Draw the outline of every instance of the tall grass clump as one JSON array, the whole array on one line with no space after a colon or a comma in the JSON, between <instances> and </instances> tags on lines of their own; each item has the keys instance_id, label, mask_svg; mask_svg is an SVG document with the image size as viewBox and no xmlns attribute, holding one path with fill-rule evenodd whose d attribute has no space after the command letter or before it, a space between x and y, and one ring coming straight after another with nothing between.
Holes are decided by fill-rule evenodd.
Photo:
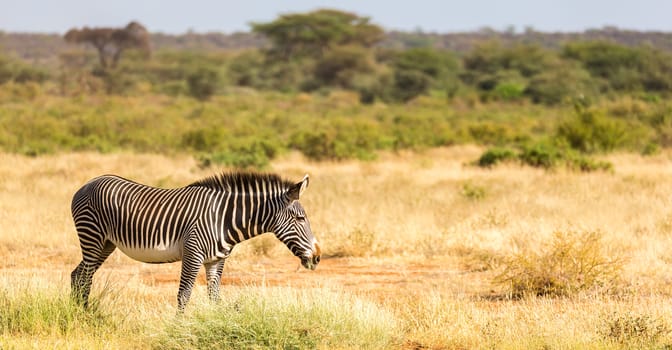
<instances>
[{"instance_id":1,"label":"tall grass clump","mask_svg":"<svg viewBox=\"0 0 672 350\"><path fill-rule=\"evenodd\" d=\"M602 234L598 232L565 232L559 231L554 234L552 240L538 249L527 248L502 259L503 271L495 278L495 282L508 287L511 297L538 296L569 296L581 291L600 290L613 290L617 285L623 265L622 259L607 256L602 244Z\"/></svg>"},{"instance_id":2,"label":"tall grass clump","mask_svg":"<svg viewBox=\"0 0 672 350\"><path fill-rule=\"evenodd\" d=\"M392 315L374 304L341 292L328 291L323 289L261 288L248 287L240 290L217 305L212 304L196 306L196 310L175 322L171 321L157 338L155 347L162 349L251 349L272 348L295 349L333 348L380 349L389 348L395 340L396 323Z\"/></svg>"},{"instance_id":3,"label":"tall grass clump","mask_svg":"<svg viewBox=\"0 0 672 350\"><path fill-rule=\"evenodd\" d=\"M657 344L671 333L671 329L668 321L661 317L655 317L649 314L632 312L615 312L602 317L602 326L599 330L599 334L605 339L611 341L633 348L644 348L648 344ZM664 349L671 348L669 343L659 348Z\"/></svg>"},{"instance_id":4,"label":"tall grass clump","mask_svg":"<svg viewBox=\"0 0 672 350\"><path fill-rule=\"evenodd\" d=\"M101 334L117 328L116 324L111 317L102 310L96 300L92 300L90 307L86 310L70 299L69 295L52 290L32 289L28 287L21 287L15 288L8 286L0 286L0 334L4 336L8 335L53 336L66 336L74 334Z\"/></svg>"}]
</instances>

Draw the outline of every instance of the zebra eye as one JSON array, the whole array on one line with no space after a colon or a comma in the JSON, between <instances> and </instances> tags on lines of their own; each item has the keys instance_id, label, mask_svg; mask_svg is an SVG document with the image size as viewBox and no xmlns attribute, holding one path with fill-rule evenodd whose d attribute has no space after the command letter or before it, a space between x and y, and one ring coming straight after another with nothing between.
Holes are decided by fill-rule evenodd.
<instances>
[{"instance_id":1,"label":"zebra eye","mask_svg":"<svg viewBox=\"0 0 672 350\"><path fill-rule=\"evenodd\" d=\"M302 223L305 222L305 217L303 216L297 216L296 219L297 221Z\"/></svg>"}]
</instances>

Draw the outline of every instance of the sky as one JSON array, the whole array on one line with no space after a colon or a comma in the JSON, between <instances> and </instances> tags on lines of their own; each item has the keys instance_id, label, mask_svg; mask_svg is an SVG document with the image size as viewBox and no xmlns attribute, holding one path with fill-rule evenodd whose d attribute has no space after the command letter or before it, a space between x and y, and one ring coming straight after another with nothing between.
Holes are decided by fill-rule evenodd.
<instances>
[{"instance_id":1,"label":"sky","mask_svg":"<svg viewBox=\"0 0 672 350\"><path fill-rule=\"evenodd\" d=\"M497 30L512 28L519 32L531 27L540 31L556 31L569 32L613 26L623 29L672 32L672 0L501 0L412 0L340 0L336 1L320 0L209 0L193 0L185 1L163 0L0 0L0 30L8 32L30 32L63 33L73 27L121 27L136 19L152 32L179 34L189 31L200 32L223 32L250 31L249 22L268 22L285 13L305 12L321 8L332 8L351 12L371 18L372 22L388 30L437 32L442 33L478 30L487 27Z\"/></svg>"}]
</instances>

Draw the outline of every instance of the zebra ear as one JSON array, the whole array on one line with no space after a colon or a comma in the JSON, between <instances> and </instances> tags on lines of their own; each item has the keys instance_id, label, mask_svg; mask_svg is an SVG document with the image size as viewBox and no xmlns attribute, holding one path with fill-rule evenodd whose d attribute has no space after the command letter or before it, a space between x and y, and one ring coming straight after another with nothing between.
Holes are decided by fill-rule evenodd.
<instances>
[{"instance_id":1,"label":"zebra ear","mask_svg":"<svg viewBox=\"0 0 672 350\"><path fill-rule=\"evenodd\" d=\"M309 182L309 176L306 174L303 179L299 182L295 184L288 190L287 195L290 200L290 201L299 200L299 198L308 186Z\"/></svg>"}]
</instances>

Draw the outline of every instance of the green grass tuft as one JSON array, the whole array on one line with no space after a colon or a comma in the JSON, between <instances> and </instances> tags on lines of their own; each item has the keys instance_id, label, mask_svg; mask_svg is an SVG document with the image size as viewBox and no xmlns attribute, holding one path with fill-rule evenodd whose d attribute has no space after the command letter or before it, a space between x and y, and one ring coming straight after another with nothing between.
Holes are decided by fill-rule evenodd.
<instances>
[{"instance_id":1,"label":"green grass tuft","mask_svg":"<svg viewBox=\"0 0 672 350\"><path fill-rule=\"evenodd\" d=\"M394 340L396 323L390 314L373 304L347 294L318 289L267 288L245 288L230 296L220 304L193 305L197 308L180 319L170 321L163 332L156 340L155 348L164 349L211 349L215 348L240 349L280 348L285 349L324 348L359 348L376 349L388 348Z\"/></svg>"},{"instance_id":2,"label":"green grass tuft","mask_svg":"<svg viewBox=\"0 0 672 350\"><path fill-rule=\"evenodd\" d=\"M31 290L25 286L11 290L7 287L0 287L0 335L55 335L66 336L80 332L96 334L116 329L115 321L100 308L97 300L92 298L90 307L86 310L78 304L72 301L68 295L50 290Z\"/></svg>"}]
</instances>

